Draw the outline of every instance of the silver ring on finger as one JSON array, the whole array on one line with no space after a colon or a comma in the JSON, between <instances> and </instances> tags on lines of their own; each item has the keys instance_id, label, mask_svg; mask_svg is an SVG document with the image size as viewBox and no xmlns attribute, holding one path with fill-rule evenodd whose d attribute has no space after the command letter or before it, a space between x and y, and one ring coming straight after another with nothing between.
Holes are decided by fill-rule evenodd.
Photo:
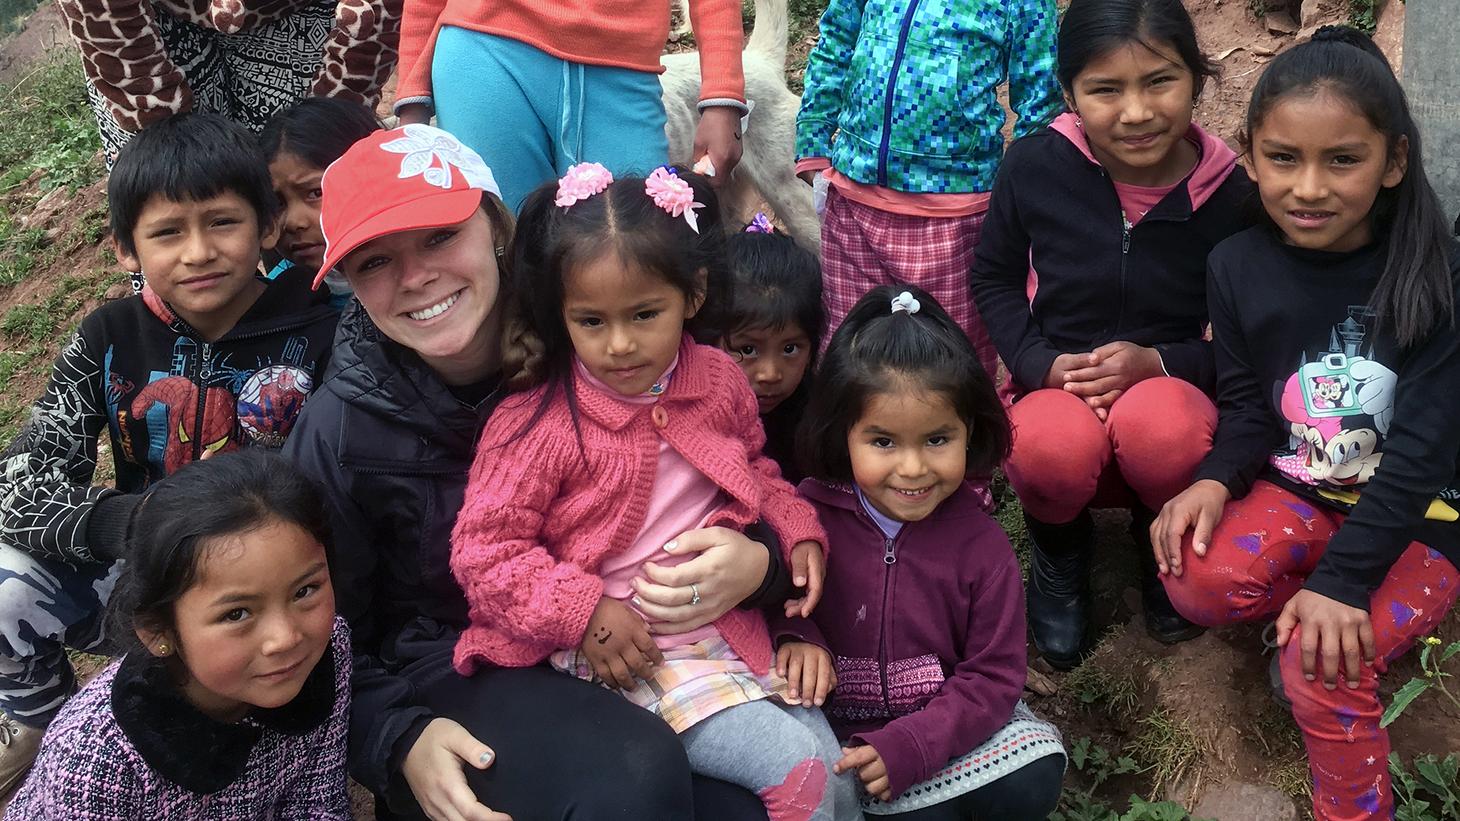
<instances>
[{"instance_id":1,"label":"silver ring on finger","mask_svg":"<svg viewBox=\"0 0 1460 821\"><path fill-rule=\"evenodd\" d=\"M689 603L691 606L699 604L701 600L701 596L695 583L691 583L690 585L692 593L692 597Z\"/></svg>"}]
</instances>

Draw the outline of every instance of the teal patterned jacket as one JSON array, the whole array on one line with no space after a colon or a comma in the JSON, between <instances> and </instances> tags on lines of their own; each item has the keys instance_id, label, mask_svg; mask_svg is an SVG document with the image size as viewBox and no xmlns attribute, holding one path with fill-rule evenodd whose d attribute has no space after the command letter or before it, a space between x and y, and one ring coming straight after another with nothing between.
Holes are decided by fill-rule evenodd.
<instances>
[{"instance_id":1,"label":"teal patterned jacket","mask_svg":"<svg viewBox=\"0 0 1460 821\"><path fill-rule=\"evenodd\" d=\"M1003 150L1004 112L996 96L997 87L1007 80L1011 107L1017 116L1015 139L1048 124L1064 107L1055 72L1055 44L1058 21L1054 0L831 0L820 22L820 38L809 58L801 110L797 118L797 158L826 157L836 170L856 181L911 193L971 193L991 190Z\"/></svg>"}]
</instances>

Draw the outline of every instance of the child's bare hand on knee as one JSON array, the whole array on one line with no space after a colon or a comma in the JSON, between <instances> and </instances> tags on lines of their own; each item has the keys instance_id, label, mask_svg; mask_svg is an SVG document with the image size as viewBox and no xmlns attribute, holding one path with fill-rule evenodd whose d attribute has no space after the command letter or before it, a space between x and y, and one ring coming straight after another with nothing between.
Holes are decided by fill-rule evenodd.
<instances>
[{"instance_id":1,"label":"child's bare hand on knee","mask_svg":"<svg viewBox=\"0 0 1460 821\"><path fill-rule=\"evenodd\" d=\"M842 747L843 756L834 767L834 773L839 774L854 769L867 792L883 801L891 801L890 782L885 763L876 749L869 744L856 747Z\"/></svg>"},{"instance_id":2,"label":"child's bare hand on knee","mask_svg":"<svg viewBox=\"0 0 1460 821\"><path fill-rule=\"evenodd\" d=\"M1193 550L1198 557L1204 557L1210 544L1213 531L1222 514L1225 504L1230 498L1230 493L1223 483L1212 480L1200 480L1166 503L1151 526L1150 536L1159 574L1182 576L1182 543L1186 532L1192 532Z\"/></svg>"},{"instance_id":3,"label":"child's bare hand on knee","mask_svg":"<svg viewBox=\"0 0 1460 821\"><path fill-rule=\"evenodd\" d=\"M1109 409L1120 396L1138 382L1165 374L1160 355L1156 349L1125 341L1117 341L1101 346L1088 354L1089 364L1068 370L1063 389L1083 399L1103 422Z\"/></svg>"},{"instance_id":4,"label":"child's bare hand on knee","mask_svg":"<svg viewBox=\"0 0 1460 821\"><path fill-rule=\"evenodd\" d=\"M829 652L817 645L806 642L787 642L780 647L777 654L777 673L787 679L790 687L789 694L791 700L807 707L824 705L827 696L837 683L833 660Z\"/></svg>"},{"instance_id":5,"label":"child's bare hand on knee","mask_svg":"<svg viewBox=\"0 0 1460 821\"><path fill-rule=\"evenodd\" d=\"M1349 688L1359 688L1362 670L1372 664L1376 655L1375 639L1369 613L1305 588L1294 595L1284 607L1277 621L1277 644L1285 647L1300 624L1303 629L1300 637L1301 663L1305 679L1311 682L1317 679L1317 668L1321 662L1324 687L1330 690L1336 689L1340 674Z\"/></svg>"},{"instance_id":6,"label":"child's bare hand on knee","mask_svg":"<svg viewBox=\"0 0 1460 821\"><path fill-rule=\"evenodd\" d=\"M652 673L653 666L664 661L663 655L654 641L642 617L620 601L606 596L600 599L590 619L580 648L597 676L610 687L616 689L634 689L636 679L647 679Z\"/></svg>"}]
</instances>

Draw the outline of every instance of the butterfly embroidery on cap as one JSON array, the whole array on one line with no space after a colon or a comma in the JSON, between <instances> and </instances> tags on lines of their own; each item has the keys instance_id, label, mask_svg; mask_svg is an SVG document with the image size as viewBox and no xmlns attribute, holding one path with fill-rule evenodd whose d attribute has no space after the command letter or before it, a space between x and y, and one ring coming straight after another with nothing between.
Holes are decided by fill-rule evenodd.
<instances>
[{"instance_id":1,"label":"butterfly embroidery on cap","mask_svg":"<svg viewBox=\"0 0 1460 821\"><path fill-rule=\"evenodd\" d=\"M409 124L401 128L405 136L381 144L382 150L403 155L399 176L400 180L420 175L427 184L449 190L452 186L450 168L455 167L471 187L501 195L491 171L476 153L467 149L457 140L445 131L421 124Z\"/></svg>"}]
</instances>

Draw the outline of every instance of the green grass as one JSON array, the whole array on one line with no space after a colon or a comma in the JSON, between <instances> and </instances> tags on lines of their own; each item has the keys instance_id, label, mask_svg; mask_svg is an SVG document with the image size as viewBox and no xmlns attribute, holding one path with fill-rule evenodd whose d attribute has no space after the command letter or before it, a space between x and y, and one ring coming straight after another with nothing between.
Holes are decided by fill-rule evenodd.
<instances>
[{"instance_id":1,"label":"green grass","mask_svg":"<svg viewBox=\"0 0 1460 821\"><path fill-rule=\"evenodd\" d=\"M32 13L39 5L40 0L0 0L0 35L11 33L19 28L24 19Z\"/></svg>"},{"instance_id":2,"label":"green grass","mask_svg":"<svg viewBox=\"0 0 1460 821\"><path fill-rule=\"evenodd\" d=\"M85 97L85 83L77 54L71 49L56 49L49 58L31 69L20 81L0 95L0 121L6 124L0 135L0 193L12 191L36 172L40 172L39 185L43 192L62 185L74 189L96 181L104 171L96 155L99 144L94 119Z\"/></svg>"},{"instance_id":3,"label":"green grass","mask_svg":"<svg viewBox=\"0 0 1460 821\"><path fill-rule=\"evenodd\" d=\"M70 191L98 180L104 171L96 152L99 145L94 118L86 102L84 80L78 58L73 49L59 49L51 57L38 64L0 94L0 184L0 295L24 282L68 251L93 246L106 235L106 208L93 207L74 222L65 236L48 238L42 228L23 228L20 219L42 194L63 186ZM64 276L23 304L13 306L0 315L0 444L10 442L35 396L34 384L46 373L62 340L72 331L71 320L87 298L100 296L118 277L99 277L94 270L90 276ZM13 16L34 10L36 0L0 0L0 31ZM25 387L15 384L24 377ZM25 185L34 176L35 185Z\"/></svg>"}]
</instances>

